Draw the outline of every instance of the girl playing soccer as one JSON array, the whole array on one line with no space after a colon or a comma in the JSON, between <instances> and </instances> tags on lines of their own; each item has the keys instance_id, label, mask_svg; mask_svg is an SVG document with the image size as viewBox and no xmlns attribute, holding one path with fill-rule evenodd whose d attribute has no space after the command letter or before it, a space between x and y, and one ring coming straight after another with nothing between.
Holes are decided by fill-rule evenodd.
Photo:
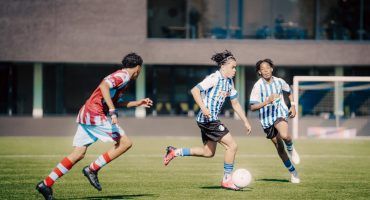
<instances>
[{"instance_id":1,"label":"girl playing soccer","mask_svg":"<svg viewBox=\"0 0 370 200\"><path fill-rule=\"evenodd\" d=\"M293 146L292 138L288 133L288 123L287 121L288 117L292 118L296 116L295 104L293 101L293 95L289 86L283 79L272 76L274 65L270 59L264 59L266 60L261 60L256 63L256 70L261 78L255 83L250 96L251 111L259 110L260 121L268 139L271 139L276 148L278 153L284 164L291 174L291 183L299 183L300 181L299 177L284 148L284 143L285 143L287 151L294 164L299 164L300 160L299 156ZM284 101L283 95L283 91L289 93L289 98L291 106L289 110Z\"/></svg>"},{"instance_id":2,"label":"girl playing soccer","mask_svg":"<svg viewBox=\"0 0 370 200\"><path fill-rule=\"evenodd\" d=\"M233 108L243 122L248 136L251 132L251 127L246 117L243 109L236 98L238 94L234 87L234 84L232 79L235 75L237 66L235 58L230 51L225 50L224 52L213 55L211 59L216 62L219 67L219 70L208 76L191 90L194 99L201 109L198 114L196 120L200 129L204 146L203 147L183 148L176 148L168 145L164 159L164 165L167 166L172 159L179 156L196 156L209 158L214 156L218 142L226 149L224 160L224 175L221 183L221 187L234 190L239 190L239 188L234 185L231 179L231 174L233 170L235 156L237 149L237 145L228 129L222 124L218 118L218 114L219 114L226 97L230 97L231 103Z\"/></svg>"}]
</instances>

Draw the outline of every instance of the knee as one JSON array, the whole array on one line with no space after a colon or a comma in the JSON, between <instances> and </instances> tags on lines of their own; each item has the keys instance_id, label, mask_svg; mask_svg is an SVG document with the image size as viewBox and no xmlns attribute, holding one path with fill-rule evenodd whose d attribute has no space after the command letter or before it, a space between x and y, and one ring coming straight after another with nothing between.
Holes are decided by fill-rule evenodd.
<instances>
[{"instance_id":1,"label":"knee","mask_svg":"<svg viewBox=\"0 0 370 200\"><path fill-rule=\"evenodd\" d=\"M236 143L235 142L233 143L228 146L228 150L232 151L233 152L237 152L238 147Z\"/></svg>"},{"instance_id":2,"label":"knee","mask_svg":"<svg viewBox=\"0 0 370 200\"><path fill-rule=\"evenodd\" d=\"M119 146L121 149L126 150L131 148L133 144L131 140L129 139L125 139L127 140L121 141Z\"/></svg>"}]
</instances>

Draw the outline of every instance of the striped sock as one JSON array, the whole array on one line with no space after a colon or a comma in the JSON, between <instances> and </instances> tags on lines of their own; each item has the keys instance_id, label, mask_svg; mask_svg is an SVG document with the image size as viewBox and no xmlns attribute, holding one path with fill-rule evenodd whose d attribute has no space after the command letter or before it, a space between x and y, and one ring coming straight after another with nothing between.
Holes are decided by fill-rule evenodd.
<instances>
[{"instance_id":1,"label":"striped sock","mask_svg":"<svg viewBox=\"0 0 370 200\"><path fill-rule=\"evenodd\" d=\"M232 172L234 167L234 163L228 164L229 163L224 163L224 181L228 180Z\"/></svg>"},{"instance_id":2,"label":"striped sock","mask_svg":"<svg viewBox=\"0 0 370 200\"><path fill-rule=\"evenodd\" d=\"M190 148L179 148L175 150L175 156L191 156L190 152Z\"/></svg>"},{"instance_id":3,"label":"striped sock","mask_svg":"<svg viewBox=\"0 0 370 200\"><path fill-rule=\"evenodd\" d=\"M65 174L72 168L73 164L66 156L53 170L44 180L45 185L49 187L51 187L57 179L61 177Z\"/></svg>"},{"instance_id":4,"label":"striped sock","mask_svg":"<svg viewBox=\"0 0 370 200\"><path fill-rule=\"evenodd\" d=\"M97 160L96 160L90 164L89 168L93 171L97 171L111 161L111 159L108 154L107 152L103 154L98 157Z\"/></svg>"},{"instance_id":5,"label":"striped sock","mask_svg":"<svg viewBox=\"0 0 370 200\"><path fill-rule=\"evenodd\" d=\"M286 149L289 151L292 151L293 149L293 142L291 141L288 142L284 141L285 145L286 145Z\"/></svg>"},{"instance_id":6,"label":"striped sock","mask_svg":"<svg viewBox=\"0 0 370 200\"><path fill-rule=\"evenodd\" d=\"M288 160L284 162L285 167L290 171L288 172L292 172L295 171L295 167L291 164L291 162L288 158Z\"/></svg>"}]
</instances>

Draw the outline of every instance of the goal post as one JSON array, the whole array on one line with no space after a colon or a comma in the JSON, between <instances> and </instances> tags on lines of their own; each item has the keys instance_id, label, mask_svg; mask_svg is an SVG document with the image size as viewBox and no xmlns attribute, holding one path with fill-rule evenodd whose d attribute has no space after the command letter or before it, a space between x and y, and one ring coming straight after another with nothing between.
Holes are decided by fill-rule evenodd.
<instances>
[{"instance_id":1,"label":"goal post","mask_svg":"<svg viewBox=\"0 0 370 200\"><path fill-rule=\"evenodd\" d=\"M364 77L366 76L360 77L356 76L294 76L293 81L293 92L294 100L297 105L297 114L295 118L293 118L293 125L292 130L293 134L293 138L299 138L299 126L300 114L301 114L299 110L300 104L300 90L321 90L328 89L334 91L333 114L335 115L336 127L337 129L340 124L339 118L344 114L343 105L343 95L344 91L350 91L350 92L362 90L370 90L370 76ZM348 87L344 87L344 83L349 83L347 82L358 83L362 83L359 85ZM304 86L299 84L303 82L309 82L313 83L315 82L320 84Z\"/></svg>"}]
</instances>

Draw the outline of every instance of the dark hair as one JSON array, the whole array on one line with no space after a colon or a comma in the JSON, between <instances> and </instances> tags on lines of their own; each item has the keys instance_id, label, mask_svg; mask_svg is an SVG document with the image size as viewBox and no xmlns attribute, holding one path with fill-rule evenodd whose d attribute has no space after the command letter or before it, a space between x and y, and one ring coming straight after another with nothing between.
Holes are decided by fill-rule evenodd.
<instances>
[{"instance_id":1,"label":"dark hair","mask_svg":"<svg viewBox=\"0 0 370 200\"><path fill-rule=\"evenodd\" d=\"M226 63L229 59L234 59L232 60L236 61L235 57L233 55L230 51L226 50L220 53L217 53L212 56L211 59L212 60L217 63L218 66L220 66Z\"/></svg>"},{"instance_id":2,"label":"dark hair","mask_svg":"<svg viewBox=\"0 0 370 200\"><path fill-rule=\"evenodd\" d=\"M123 58L122 62L123 68L133 68L137 66L138 65L142 66L143 62L142 58L140 57L142 56L140 56L135 53L130 53L128 54Z\"/></svg>"},{"instance_id":3,"label":"dark hair","mask_svg":"<svg viewBox=\"0 0 370 200\"><path fill-rule=\"evenodd\" d=\"M257 73L260 69L260 65L263 63L265 63L269 64L270 67L273 68L275 67L272 60L270 59L265 59L263 60L259 60L256 64L256 71Z\"/></svg>"}]
</instances>

